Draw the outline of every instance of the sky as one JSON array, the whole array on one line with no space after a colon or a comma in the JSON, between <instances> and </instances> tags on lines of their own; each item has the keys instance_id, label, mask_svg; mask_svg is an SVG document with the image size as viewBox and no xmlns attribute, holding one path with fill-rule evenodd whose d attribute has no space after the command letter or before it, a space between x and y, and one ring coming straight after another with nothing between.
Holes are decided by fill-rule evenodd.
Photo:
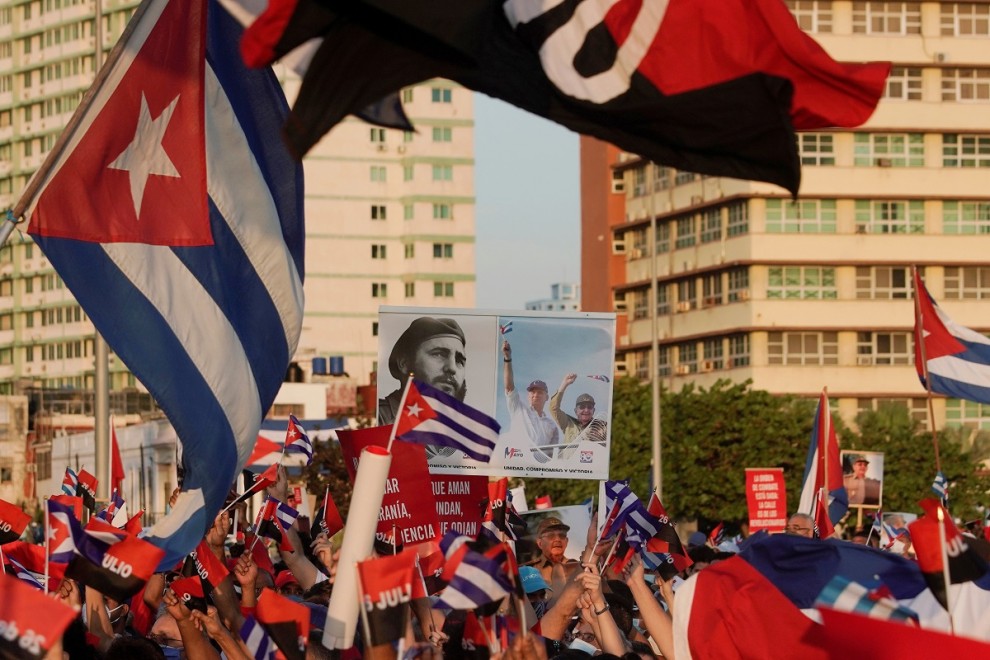
<instances>
[{"instance_id":1,"label":"sky","mask_svg":"<svg viewBox=\"0 0 990 660\"><path fill-rule=\"evenodd\" d=\"M474 99L475 131L475 153L477 309L522 310L528 301L550 297L550 284L563 281L580 282L580 217L578 135L556 124L476 92Z\"/></svg>"}]
</instances>

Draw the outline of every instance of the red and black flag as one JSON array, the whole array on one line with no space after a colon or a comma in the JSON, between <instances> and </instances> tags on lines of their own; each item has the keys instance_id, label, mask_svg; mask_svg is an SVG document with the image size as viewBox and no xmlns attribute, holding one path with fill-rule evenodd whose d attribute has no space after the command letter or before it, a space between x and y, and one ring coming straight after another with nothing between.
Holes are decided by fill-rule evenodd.
<instances>
[{"instance_id":1,"label":"red and black flag","mask_svg":"<svg viewBox=\"0 0 990 660\"><path fill-rule=\"evenodd\" d=\"M773 182L796 194L801 176L795 130L858 126L869 118L883 93L889 64L847 64L835 62L797 23L781 0L694 0L542 3L529 0L348 0L281 0L270 2L263 17L247 29L245 39L261 45L250 64L265 64L313 37L324 37L306 72L286 129L291 148L301 155L347 115L402 87L437 77L446 78L652 160L690 172ZM318 11L317 20L301 20Z\"/></svg>"},{"instance_id":2,"label":"red and black flag","mask_svg":"<svg viewBox=\"0 0 990 660\"><path fill-rule=\"evenodd\" d=\"M948 570L950 582L956 584L978 580L987 574L990 567L976 552L955 525L951 517L938 500L934 498L928 498L918 503L926 514L908 525L913 549L916 554L919 566L931 591L943 606L947 608L947 597L943 566L944 557L948 559ZM939 528L940 524L944 530L944 546Z\"/></svg>"},{"instance_id":3,"label":"red and black flag","mask_svg":"<svg viewBox=\"0 0 990 660\"><path fill-rule=\"evenodd\" d=\"M414 585L418 580L416 573L417 553L415 549L410 549L394 555L358 562L357 567L363 597L362 602L370 636L369 645L378 645L390 643L403 637L409 622L410 608Z\"/></svg>"},{"instance_id":4,"label":"red and black flag","mask_svg":"<svg viewBox=\"0 0 990 660\"><path fill-rule=\"evenodd\" d=\"M60 638L78 614L73 608L56 601L34 588L13 577L0 574L0 619L4 627L0 637L0 654L3 658L24 659L42 658L46 656L53 643Z\"/></svg>"},{"instance_id":5,"label":"red and black flag","mask_svg":"<svg viewBox=\"0 0 990 660\"><path fill-rule=\"evenodd\" d=\"M0 498L0 545L18 540L29 522L32 518L19 507Z\"/></svg>"},{"instance_id":6,"label":"red and black flag","mask_svg":"<svg viewBox=\"0 0 990 660\"><path fill-rule=\"evenodd\" d=\"M54 495L49 498L49 501L58 503L70 509L77 519L81 519L83 511L83 498L76 496L72 496L62 494L58 495Z\"/></svg>"},{"instance_id":7,"label":"red and black flag","mask_svg":"<svg viewBox=\"0 0 990 660\"><path fill-rule=\"evenodd\" d=\"M212 552L204 539L189 556L183 571L185 575L197 574L202 581L204 593L208 596L228 576L229 572L223 561Z\"/></svg>"},{"instance_id":8,"label":"red and black flag","mask_svg":"<svg viewBox=\"0 0 990 660\"><path fill-rule=\"evenodd\" d=\"M190 576L171 581L169 586L178 598L191 610L197 610L205 614L207 611L207 601L204 586L204 581L198 576Z\"/></svg>"},{"instance_id":9,"label":"red and black flag","mask_svg":"<svg viewBox=\"0 0 990 660\"><path fill-rule=\"evenodd\" d=\"M677 533L675 525L671 521L656 492L654 492L647 507L648 512L654 516L660 524L660 528L652 538L647 541L646 548L648 552L658 554L667 554L671 560L661 562L657 569L663 579L668 580L675 575L693 564Z\"/></svg>"},{"instance_id":10,"label":"red and black flag","mask_svg":"<svg viewBox=\"0 0 990 660\"><path fill-rule=\"evenodd\" d=\"M96 477L84 469L79 471L76 495L82 498L84 505L91 512L95 512L96 506L96 496L98 481Z\"/></svg>"},{"instance_id":11,"label":"red and black flag","mask_svg":"<svg viewBox=\"0 0 990 660\"><path fill-rule=\"evenodd\" d=\"M273 540L278 544L279 550L293 553L294 549L289 540L282 522L278 514L280 502L276 499L269 497L259 511L256 523L256 529L259 536Z\"/></svg>"},{"instance_id":12,"label":"red and black flag","mask_svg":"<svg viewBox=\"0 0 990 660\"><path fill-rule=\"evenodd\" d=\"M164 556L164 551L148 542L133 536L98 519L92 518L76 540L75 554L64 574L118 601L125 601L141 590Z\"/></svg>"},{"instance_id":13,"label":"red and black flag","mask_svg":"<svg viewBox=\"0 0 990 660\"><path fill-rule=\"evenodd\" d=\"M265 630L288 660L304 660L306 655L306 642L308 638L310 625L309 610L306 606L279 595L272 590L265 588L259 598L255 614L256 620Z\"/></svg>"},{"instance_id":14,"label":"red and black flag","mask_svg":"<svg viewBox=\"0 0 990 660\"><path fill-rule=\"evenodd\" d=\"M255 494L276 483L278 479L278 470L279 464L276 463L270 466L263 472L259 474L245 471L245 482L247 485L244 492L226 505L226 510L241 502L248 500Z\"/></svg>"},{"instance_id":15,"label":"red and black flag","mask_svg":"<svg viewBox=\"0 0 990 660\"><path fill-rule=\"evenodd\" d=\"M331 537L344 528L344 522L336 506L328 486L322 503L315 512L313 517L312 528L317 530Z\"/></svg>"}]
</instances>

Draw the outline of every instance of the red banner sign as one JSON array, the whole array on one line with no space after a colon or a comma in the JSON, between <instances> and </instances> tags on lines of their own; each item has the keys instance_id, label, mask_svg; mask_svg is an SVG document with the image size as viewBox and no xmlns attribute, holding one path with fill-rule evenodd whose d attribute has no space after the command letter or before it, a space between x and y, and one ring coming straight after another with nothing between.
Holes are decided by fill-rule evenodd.
<instances>
[{"instance_id":1,"label":"red banner sign","mask_svg":"<svg viewBox=\"0 0 990 660\"><path fill-rule=\"evenodd\" d=\"M480 532L480 525L484 512L483 503L488 494L488 477L483 475L431 475L433 494L436 500L437 513L439 520L441 537L449 530L453 530L463 535L474 537Z\"/></svg>"},{"instance_id":2,"label":"red banner sign","mask_svg":"<svg viewBox=\"0 0 990 660\"><path fill-rule=\"evenodd\" d=\"M783 468L746 468L746 489L749 517L750 534L763 529L771 533L783 532L786 525L787 511L786 495Z\"/></svg>"}]
</instances>

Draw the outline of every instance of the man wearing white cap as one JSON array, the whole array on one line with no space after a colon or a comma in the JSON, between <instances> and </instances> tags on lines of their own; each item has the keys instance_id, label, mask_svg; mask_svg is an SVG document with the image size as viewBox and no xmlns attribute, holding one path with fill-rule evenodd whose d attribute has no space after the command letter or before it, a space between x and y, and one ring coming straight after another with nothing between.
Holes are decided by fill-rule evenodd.
<instances>
[{"instance_id":1,"label":"man wearing white cap","mask_svg":"<svg viewBox=\"0 0 990 660\"><path fill-rule=\"evenodd\" d=\"M502 347L503 357L503 372L507 404L511 419L511 428L517 433L522 429L536 447L559 444L562 439L560 428L545 408L549 398L547 384L541 380L534 380L527 387L528 405L523 403L519 394L516 390L513 375L511 346L508 341L503 341ZM543 450L547 457L551 456L552 450Z\"/></svg>"}]
</instances>

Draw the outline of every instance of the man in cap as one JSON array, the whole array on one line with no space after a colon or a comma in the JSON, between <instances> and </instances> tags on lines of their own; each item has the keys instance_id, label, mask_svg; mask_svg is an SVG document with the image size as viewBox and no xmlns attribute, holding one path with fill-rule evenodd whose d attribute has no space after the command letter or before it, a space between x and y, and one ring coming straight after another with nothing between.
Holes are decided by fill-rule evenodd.
<instances>
[{"instance_id":1,"label":"man in cap","mask_svg":"<svg viewBox=\"0 0 990 660\"><path fill-rule=\"evenodd\" d=\"M560 593L561 589L570 577L580 569L580 563L575 560L566 558L565 554L568 543L567 531L571 528L556 517L547 517L540 521L537 527L535 538L536 545L540 552L540 556L527 564L538 570L544 582L556 588L555 592Z\"/></svg>"},{"instance_id":2,"label":"man in cap","mask_svg":"<svg viewBox=\"0 0 990 660\"><path fill-rule=\"evenodd\" d=\"M502 349L503 355L503 372L508 411L512 420L511 427L515 433L524 432L536 447L559 444L561 440L561 433L557 424L545 409L549 396L546 383L541 380L534 380L527 385L528 405L523 403L515 387L513 372L511 347L508 341L503 341ZM546 457L551 457L552 449L542 451Z\"/></svg>"},{"instance_id":3,"label":"man in cap","mask_svg":"<svg viewBox=\"0 0 990 660\"><path fill-rule=\"evenodd\" d=\"M853 473L845 475L843 479L850 505L878 506L880 501L880 481L866 476L869 465L869 461L865 455L854 455L852 463Z\"/></svg>"},{"instance_id":4,"label":"man in cap","mask_svg":"<svg viewBox=\"0 0 990 660\"><path fill-rule=\"evenodd\" d=\"M378 421L380 425L393 423L399 410L405 384L409 375L463 401L466 394L466 345L464 332L455 319L445 318L421 317L413 321L394 344L388 362L389 373L400 382L400 387L378 401Z\"/></svg>"},{"instance_id":5,"label":"man in cap","mask_svg":"<svg viewBox=\"0 0 990 660\"><path fill-rule=\"evenodd\" d=\"M564 393L568 387L576 381L578 375L570 372L563 379L558 390L550 399L550 412L556 422L563 431L564 441L568 446L562 449L560 453L560 458L567 458L574 453L578 443L585 440L596 442L604 446L606 441L606 424L603 420L599 420L593 424L595 409L595 400L589 393L583 393L578 396L575 405L575 417L563 412L561 405Z\"/></svg>"}]
</instances>

